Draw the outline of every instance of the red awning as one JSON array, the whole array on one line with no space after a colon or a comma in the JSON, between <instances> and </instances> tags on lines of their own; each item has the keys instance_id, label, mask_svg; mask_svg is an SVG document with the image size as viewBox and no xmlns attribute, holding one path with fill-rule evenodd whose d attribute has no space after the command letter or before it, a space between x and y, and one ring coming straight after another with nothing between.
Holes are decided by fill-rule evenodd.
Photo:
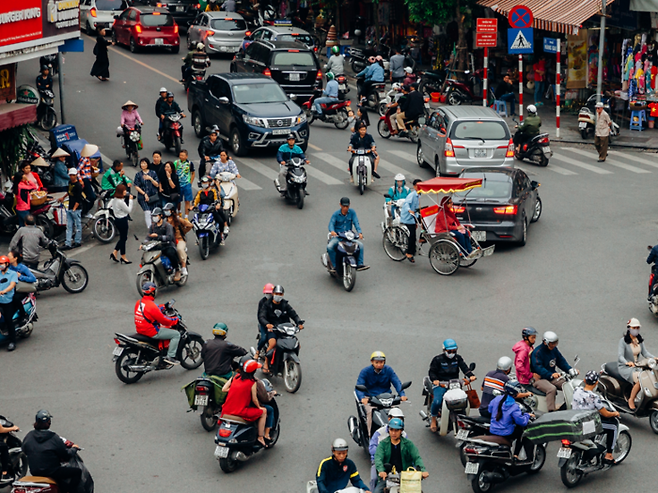
<instances>
[{"instance_id":1,"label":"red awning","mask_svg":"<svg viewBox=\"0 0 658 493\"><path fill-rule=\"evenodd\" d=\"M429 194L430 193L446 193L444 194L462 192L482 186L483 179L459 178L447 178L437 177L418 184L419 189L419 193Z\"/></svg>"},{"instance_id":2,"label":"red awning","mask_svg":"<svg viewBox=\"0 0 658 493\"><path fill-rule=\"evenodd\" d=\"M0 131L2 131L22 125L35 122L37 118L37 106L33 104L16 103L0 104Z\"/></svg>"}]
</instances>

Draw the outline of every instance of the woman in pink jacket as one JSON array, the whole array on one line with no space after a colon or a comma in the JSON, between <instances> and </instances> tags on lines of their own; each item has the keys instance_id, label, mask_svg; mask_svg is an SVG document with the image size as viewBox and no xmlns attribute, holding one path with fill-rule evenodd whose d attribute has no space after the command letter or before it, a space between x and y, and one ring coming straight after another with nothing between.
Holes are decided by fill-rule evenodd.
<instances>
[{"instance_id":1,"label":"woman in pink jacket","mask_svg":"<svg viewBox=\"0 0 658 493\"><path fill-rule=\"evenodd\" d=\"M531 370L530 361L530 356L532 352L534 344L536 340L537 332L533 327L527 327L522 330L522 335L523 339L515 344L512 348L515 354L514 362L517 380L523 385L529 385L532 379L534 378L538 379Z\"/></svg>"},{"instance_id":2,"label":"woman in pink jacket","mask_svg":"<svg viewBox=\"0 0 658 493\"><path fill-rule=\"evenodd\" d=\"M138 105L133 102L129 100L122 106L121 123L121 127L126 127L131 129L135 128L137 123L143 126L143 122L137 110Z\"/></svg>"}]
</instances>

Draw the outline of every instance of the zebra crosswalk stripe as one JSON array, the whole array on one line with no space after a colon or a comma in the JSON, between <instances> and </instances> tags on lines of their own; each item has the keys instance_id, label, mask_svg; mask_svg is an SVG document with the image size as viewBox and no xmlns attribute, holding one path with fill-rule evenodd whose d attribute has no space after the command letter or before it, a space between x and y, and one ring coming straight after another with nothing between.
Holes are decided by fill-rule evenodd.
<instances>
[{"instance_id":1,"label":"zebra crosswalk stripe","mask_svg":"<svg viewBox=\"0 0 658 493\"><path fill-rule=\"evenodd\" d=\"M570 164L574 166L589 170L595 173L604 175L607 174L613 174L613 172L595 166L580 162L574 159L555 153L553 155L553 159L557 159L559 162Z\"/></svg>"},{"instance_id":2,"label":"zebra crosswalk stripe","mask_svg":"<svg viewBox=\"0 0 658 493\"><path fill-rule=\"evenodd\" d=\"M396 156L402 159L412 163L417 164L417 161L415 155L413 155L407 152L399 150L389 150L391 151L387 151L387 152Z\"/></svg>"},{"instance_id":3,"label":"zebra crosswalk stripe","mask_svg":"<svg viewBox=\"0 0 658 493\"><path fill-rule=\"evenodd\" d=\"M343 182L315 168L310 165L306 165L306 170L308 174L314 178L319 180L328 185L338 185L343 184Z\"/></svg>"},{"instance_id":4,"label":"zebra crosswalk stripe","mask_svg":"<svg viewBox=\"0 0 658 493\"><path fill-rule=\"evenodd\" d=\"M279 174L270 168L254 159L245 158L241 158L238 164L242 164L272 180L276 179Z\"/></svg>"},{"instance_id":5,"label":"zebra crosswalk stripe","mask_svg":"<svg viewBox=\"0 0 658 493\"><path fill-rule=\"evenodd\" d=\"M656 159L652 160L639 156L637 152L633 153L623 153L619 151L611 150L608 155L612 155L632 160L632 161L656 168L658 168L658 155L656 155Z\"/></svg>"},{"instance_id":6,"label":"zebra crosswalk stripe","mask_svg":"<svg viewBox=\"0 0 658 493\"><path fill-rule=\"evenodd\" d=\"M642 174L651 173L650 171L646 170L624 163L617 161L613 159L606 159L606 163L635 173ZM595 158L598 157L594 154L580 149L575 149L571 148L570 151L577 154L591 158Z\"/></svg>"}]
</instances>

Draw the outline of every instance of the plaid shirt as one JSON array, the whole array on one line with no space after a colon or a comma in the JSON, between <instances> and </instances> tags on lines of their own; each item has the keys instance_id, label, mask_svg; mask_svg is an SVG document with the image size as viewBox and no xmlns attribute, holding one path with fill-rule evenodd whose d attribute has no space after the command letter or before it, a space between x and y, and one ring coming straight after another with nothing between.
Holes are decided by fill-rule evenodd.
<instances>
[{"instance_id":1,"label":"plaid shirt","mask_svg":"<svg viewBox=\"0 0 658 493\"><path fill-rule=\"evenodd\" d=\"M92 176L92 168L90 159L86 157L81 157L77 168L78 172L78 178L82 180L91 180Z\"/></svg>"}]
</instances>

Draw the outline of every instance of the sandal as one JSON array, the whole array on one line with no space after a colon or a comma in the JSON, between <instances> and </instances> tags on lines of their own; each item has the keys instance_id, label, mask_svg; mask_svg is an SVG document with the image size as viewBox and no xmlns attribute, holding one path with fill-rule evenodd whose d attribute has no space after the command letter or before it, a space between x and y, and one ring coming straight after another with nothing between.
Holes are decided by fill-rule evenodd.
<instances>
[{"instance_id":1,"label":"sandal","mask_svg":"<svg viewBox=\"0 0 658 493\"><path fill-rule=\"evenodd\" d=\"M262 373L265 375L272 375L272 372L268 369L263 368L262 370L261 368Z\"/></svg>"},{"instance_id":2,"label":"sandal","mask_svg":"<svg viewBox=\"0 0 658 493\"><path fill-rule=\"evenodd\" d=\"M415 263L415 259L414 256L408 256L406 257L409 262L414 263Z\"/></svg>"},{"instance_id":3,"label":"sandal","mask_svg":"<svg viewBox=\"0 0 658 493\"><path fill-rule=\"evenodd\" d=\"M263 436L259 436L257 440L264 448L268 448L268 446L266 442L265 441Z\"/></svg>"}]
</instances>

